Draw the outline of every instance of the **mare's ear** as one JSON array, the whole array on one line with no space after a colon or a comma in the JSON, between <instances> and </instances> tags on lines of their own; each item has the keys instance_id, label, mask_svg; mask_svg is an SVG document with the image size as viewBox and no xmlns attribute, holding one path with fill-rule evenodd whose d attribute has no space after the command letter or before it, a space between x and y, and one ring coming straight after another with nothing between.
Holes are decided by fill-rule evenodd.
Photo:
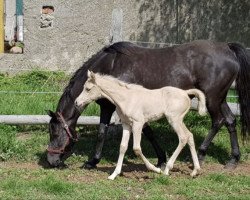
<instances>
[{"instance_id":1,"label":"mare's ear","mask_svg":"<svg viewBox=\"0 0 250 200\"><path fill-rule=\"evenodd\" d=\"M56 113L54 113L54 112L50 110L46 110L47 114L52 118L57 118Z\"/></svg>"}]
</instances>

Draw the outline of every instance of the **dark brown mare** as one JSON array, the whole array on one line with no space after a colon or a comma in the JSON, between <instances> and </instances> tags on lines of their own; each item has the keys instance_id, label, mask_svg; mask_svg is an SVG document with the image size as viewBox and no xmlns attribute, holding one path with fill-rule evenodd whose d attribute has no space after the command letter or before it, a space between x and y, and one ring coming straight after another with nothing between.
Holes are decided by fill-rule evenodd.
<instances>
[{"instance_id":1,"label":"dark brown mare","mask_svg":"<svg viewBox=\"0 0 250 200\"><path fill-rule=\"evenodd\" d=\"M205 93L207 100L207 108L212 120L212 124L211 129L203 142L199 148L199 160L203 162L209 145L221 127L225 125L228 130L232 149L231 154L231 158L227 166L235 168L240 158L240 154L236 130L236 120L226 101L226 96L229 89L234 80L236 81L236 89L238 93L241 112L242 137L245 140L249 134L250 126L250 60L247 55L245 48L238 44L234 43L217 43L209 41L194 41L194 42L166 48L156 49L145 48L126 42L117 43L103 49L96 54L90 59L74 74L59 101L56 112L49 111L49 115L52 117L49 125L50 133L50 142L48 147L47 160L53 166L59 166L70 151L77 137L75 129L77 120L80 115L80 113L74 105L75 98L81 93L84 84L87 79L87 70L91 70L99 73L111 75L127 82L136 83L150 89L160 88L166 86L172 86L187 90L191 88L196 88L201 90ZM97 101L100 106L101 113L100 118L99 134L94 157L85 163L85 167L90 168L95 167L100 160L105 137L110 120L115 108L108 100L102 99ZM158 159L158 166L166 162L166 158L165 154L158 145L154 138L150 127L146 126L142 131L152 144L156 152Z\"/></svg>"}]
</instances>

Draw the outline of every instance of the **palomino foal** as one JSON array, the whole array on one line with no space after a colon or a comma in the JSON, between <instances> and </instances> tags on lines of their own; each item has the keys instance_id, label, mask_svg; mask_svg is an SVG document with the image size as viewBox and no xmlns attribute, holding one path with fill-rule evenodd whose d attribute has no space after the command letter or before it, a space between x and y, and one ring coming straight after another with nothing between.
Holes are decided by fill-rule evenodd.
<instances>
[{"instance_id":1,"label":"palomino foal","mask_svg":"<svg viewBox=\"0 0 250 200\"><path fill-rule=\"evenodd\" d=\"M98 74L88 71L88 79L85 84L82 92L78 97L75 102L77 106L81 107L91 102L100 98L106 98L116 106L116 110L121 120L123 128L123 134L120 146L120 152L117 165L113 173L108 178L112 180L118 175L120 175L125 152L127 150L129 138L132 131L133 135L133 149L136 155L141 157L148 169L160 173L161 169L156 167L148 161L146 157L143 155L140 144L143 125L149 121L153 121L158 119L165 115L171 125L177 134L179 139L179 143L178 146L169 160L163 173L167 175L169 174L169 170L173 168L173 165L177 157L185 145L188 143L191 152L194 165L194 169L191 174L191 176L195 176L200 168L194 142L193 135L187 128L183 122L183 118L189 110L191 105L190 99L188 95L195 95L199 100L198 110L200 115L205 114L206 110L204 93L196 89L184 90L172 87L165 87L160 89L150 90L138 85L126 83L112 77Z\"/></svg>"}]
</instances>

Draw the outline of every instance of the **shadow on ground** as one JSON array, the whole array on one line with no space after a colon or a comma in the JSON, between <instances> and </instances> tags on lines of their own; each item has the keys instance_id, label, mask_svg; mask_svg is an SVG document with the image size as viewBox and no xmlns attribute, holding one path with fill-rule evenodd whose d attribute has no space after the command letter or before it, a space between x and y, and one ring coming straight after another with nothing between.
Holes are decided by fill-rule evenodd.
<instances>
[{"instance_id":1,"label":"shadow on ground","mask_svg":"<svg viewBox=\"0 0 250 200\"><path fill-rule=\"evenodd\" d=\"M164 118L158 122L155 122L150 125L154 131L154 135L161 148L167 153L167 157L171 156L178 144L178 139L176 134L168 124ZM86 126L80 129L80 138L78 142L74 145L73 151L75 155L80 155L89 159L93 158L97 137L98 128L86 127ZM119 146L121 141L122 133L122 129L120 125L116 126L112 124L109 130L104 144L102 158L109 163L116 163L118 158L119 152ZM205 136L208 132L210 125L210 121L209 117L201 117L191 112L185 121L185 123L189 129L193 132L197 149L203 141ZM215 142L210 145L207 155L210 156L216 160L221 164L225 164L229 157L229 153L227 148ZM143 153L147 158L156 158L155 152L152 146L145 136L143 136L141 144ZM188 146L186 146L181 153L177 159L178 160L184 162L192 162L190 152ZM130 139L128 149L123 163L128 163L128 160L125 158L132 159L136 157L132 149L132 145L133 139ZM45 168L49 168L49 165L46 160L46 152L37 155L40 159L38 164ZM111 169L101 168L98 167L99 170L108 171L112 171L113 167ZM157 164L157 158L156 161L152 164ZM88 160L82 160L83 163ZM130 166L127 168L129 169L132 167ZM147 169L144 166L143 169ZM136 168L136 166L132 166Z\"/></svg>"}]
</instances>

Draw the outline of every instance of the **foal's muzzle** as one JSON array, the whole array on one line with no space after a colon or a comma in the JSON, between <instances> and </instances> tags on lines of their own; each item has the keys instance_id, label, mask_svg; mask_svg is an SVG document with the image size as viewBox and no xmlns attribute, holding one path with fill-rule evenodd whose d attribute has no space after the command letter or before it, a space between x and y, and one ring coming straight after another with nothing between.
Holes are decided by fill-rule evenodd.
<instances>
[{"instance_id":1,"label":"foal's muzzle","mask_svg":"<svg viewBox=\"0 0 250 200\"><path fill-rule=\"evenodd\" d=\"M86 108L88 104L80 103L78 102L80 101L75 101L74 106L79 113L83 113L81 112Z\"/></svg>"}]
</instances>

